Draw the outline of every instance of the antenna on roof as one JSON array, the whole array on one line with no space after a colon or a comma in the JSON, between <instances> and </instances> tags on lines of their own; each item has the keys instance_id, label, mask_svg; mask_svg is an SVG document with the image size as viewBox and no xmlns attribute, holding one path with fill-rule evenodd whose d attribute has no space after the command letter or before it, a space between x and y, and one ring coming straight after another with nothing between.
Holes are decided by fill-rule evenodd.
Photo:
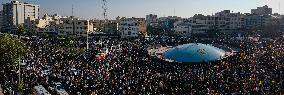
<instances>
[{"instance_id":1,"label":"antenna on roof","mask_svg":"<svg viewBox=\"0 0 284 95\"><path fill-rule=\"evenodd\" d=\"M174 16L176 16L176 10L174 8Z\"/></svg>"},{"instance_id":2,"label":"antenna on roof","mask_svg":"<svg viewBox=\"0 0 284 95\"><path fill-rule=\"evenodd\" d=\"M103 7L102 5L104 19L105 21L107 18L107 7L106 3L107 5L107 0L102 0L103 2Z\"/></svg>"},{"instance_id":3,"label":"antenna on roof","mask_svg":"<svg viewBox=\"0 0 284 95\"><path fill-rule=\"evenodd\" d=\"M104 27L106 27L107 17L107 0L102 0L103 4L102 6L103 12L104 21L103 28L103 32L106 32L106 28Z\"/></svg>"},{"instance_id":4,"label":"antenna on roof","mask_svg":"<svg viewBox=\"0 0 284 95\"><path fill-rule=\"evenodd\" d=\"M72 3L72 17L74 17L74 5Z\"/></svg>"},{"instance_id":5,"label":"antenna on roof","mask_svg":"<svg viewBox=\"0 0 284 95\"><path fill-rule=\"evenodd\" d=\"M278 4L279 10L279 14L281 14L281 5L280 0Z\"/></svg>"}]
</instances>

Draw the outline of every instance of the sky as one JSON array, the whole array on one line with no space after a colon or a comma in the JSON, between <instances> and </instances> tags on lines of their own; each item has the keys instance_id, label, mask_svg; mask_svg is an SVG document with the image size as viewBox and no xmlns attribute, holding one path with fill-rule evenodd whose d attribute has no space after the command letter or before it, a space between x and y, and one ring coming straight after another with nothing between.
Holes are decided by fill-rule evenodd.
<instances>
[{"instance_id":1,"label":"sky","mask_svg":"<svg viewBox=\"0 0 284 95\"><path fill-rule=\"evenodd\" d=\"M251 9L262 6L267 5L273 9L273 13L277 13L284 14L284 0L108 0L107 4L108 10L107 9L108 19L114 19L118 16L123 17L144 17L148 14L156 14L160 17L167 16L174 16L172 15L188 18L195 14L199 14L210 15L217 12L224 10L230 10L234 12L249 13ZM103 11L102 7L103 3L102 0L21 0L26 2L40 5L40 15L47 14L54 14L56 13L60 15L67 16L72 15L72 4L74 7L74 16L79 17L85 19L90 19L94 18L103 19ZM6 3L12 0L1 0L0 3Z\"/></svg>"}]
</instances>

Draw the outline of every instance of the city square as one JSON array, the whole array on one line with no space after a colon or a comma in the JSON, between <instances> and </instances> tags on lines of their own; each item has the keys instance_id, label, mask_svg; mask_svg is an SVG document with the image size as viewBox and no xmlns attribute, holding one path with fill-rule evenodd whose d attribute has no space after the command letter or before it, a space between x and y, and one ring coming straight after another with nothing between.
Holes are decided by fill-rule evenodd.
<instances>
[{"instance_id":1,"label":"city square","mask_svg":"<svg viewBox=\"0 0 284 95\"><path fill-rule=\"evenodd\" d=\"M74 16L74 9L72 4L72 16L53 15L45 14L40 17L40 5L13 0L4 4L0 16L0 95L115 95L150 95L154 94L165 95L219 95L228 94L237 95L242 94L263 95L282 95L284 92L284 77L283 73L284 69L284 37L283 33L284 27L284 15L272 12L272 8L266 5L254 9L250 9L251 13L243 13L224 10L211 15L196 14L188 18L175 16L159 17L154 14L150 14L145 17L117 17L114 19L107 19L109 10L107 4L112 1L102 0L102 19L84 19Z\"/></svg>"}]
</instances>

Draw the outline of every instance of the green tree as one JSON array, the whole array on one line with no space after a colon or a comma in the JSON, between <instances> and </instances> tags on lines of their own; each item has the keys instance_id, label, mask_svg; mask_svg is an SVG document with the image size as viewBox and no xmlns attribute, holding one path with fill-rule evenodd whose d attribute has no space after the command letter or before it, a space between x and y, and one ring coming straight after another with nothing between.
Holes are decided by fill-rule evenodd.
<instances>
[{"instance_id":1,"label":"green tree","mask_svg":"<svg viewBox=\"0 0 284 95\"><path fill-rule=\"evenodd\" d=\"M10 35L4 34L6 35L0 35L0 64L1 67L6 66L16 65L14 64L17 63L19 57L23 56L26 52L26 49L23 43L18 39L17 38Z\"/></svg>"},{"instance_id":2,"label":"green tree","mask_svg":"<svg viewBox=\"0 0 284 95\"><path fill-rule=\"evenodd\" d=\"M26 51L26 48L22 42L14 36L9 35L5 34L6 35L0 35L0 78L1 81L6 80L5 77L8 73L8 75L13 72L10 71L14 69L12 68L16 66L19 60L19 56L20 58L25 55ZM23 87L19 85L19 90L20 92Z\"/></svg>"}]
</instances>

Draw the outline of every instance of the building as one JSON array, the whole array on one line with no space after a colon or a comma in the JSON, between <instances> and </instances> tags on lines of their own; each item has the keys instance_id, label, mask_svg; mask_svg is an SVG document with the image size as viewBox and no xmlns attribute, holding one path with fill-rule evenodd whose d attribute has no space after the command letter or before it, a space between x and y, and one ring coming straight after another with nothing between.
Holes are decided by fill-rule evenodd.
<instances>
[{"instance_id":1,"label":"building","mask_svg":"<svg viewBox=\"0 0 284 95\"><path fill-rule=\"evenodd\" d=\"M44 33L56 35L71 36L86 36L87 34L87 32L94 32L94 27L92 21L86 20L82 20L78 18L76 18L72 16L68 17L69 16L61 16L56 14L52 15L48 15L46 14L40 19L35 19L27 18L28 22L25 23L25 27L26 26L31 30L35 31L39 33Z\"/></svg>"},{"instance_id":2,"label":"building","mask_svg":"<svg viewBox=\"0 0 284 95\"><path fill-rule=\"evenodd\" d=\"M257 30L264 27L267 16L261 15L247 15L245 19L245 27L246 29L250 29Z\"/></svg>"},{"instance_id":3,"label":"building","mask_svg":"<svg viewBox=\"0 0 284 95\"><path fill-rule=\"evenodd\" d=\"M58 14L50 15L46 14L40 19L32 19L28 18L28 21L30 21L26 23L26 27L27 25L30 29L31 30L37 31L39 33L56 34L59 34L57 33L58 31L58 26L61 18L67 18L67 17L56 15Z\"/></svg>"},{"instance_id":4,"label":"building","mask_svg":"<svg viewBox=\"0 0 284 95\"><path fill-rule=\"evenodd\" d=\"M158 20L159 27L160 27L166 30L170 30L174 28L174 24L176 21L180 21L182 18L181 17L173 16L170 16L166 17L160 17Z\"/></svg>"},{"instance_id":5,"label":"building","mask_svg":"<svg viewBox=\"0 0 284 95\"><path fill-rule=\"evenodd\" d=\"M78 18L76 18L72 16L70 17L64 18L60 18L59 23L57 26L58 26L58 35L71 36L87 36L87 33L93 32L94 31L93 24L88 20L81 20Z\"/></svg>"},{"instance_id":6,"label":"building","mask_svg":"<svg viewBox=\"0 0 284 95\"><path fill-rule=\"evenodd\" d=\"M190 26L191 33L202 33L216 31L225 32L229 32L238 31L244 28L245 26L245 15L242 14L238 12L239 13L231 13L231 11L229 10L223 10L225 11L218 12L214 15L208 15L206 16L201 14L197 14L190 18L182 21L184 23L180 24L181 25L177 24L180 28ZM184 24L187 23L185 26L182 24ZM178 30L182 30L184 29L180 29ZM177 28L177 26L174 27Z\"/></svg>"},{"instance_id":7,"label":"building","mask_svg":"<svg viewBox=\"0 0 284 95\"><path fill-rule=\"evenodd\" d=\"M244 28L245 23L245 19L244 15L239 12L237 13L231 13L231 11L229 10L225 10L217 13L213 16L214 18L214 26L215 24L217 28L218 26L218 30L226 32L230 31L234 31L237 30L237 31L243 28Z\"/></svg>"},{"instance_id":8,"label":"building","mask_svg":"<svg viewBox=\"0 0 284 95\"><path fill-rule=\"evenodd\" d=\"M154 27L158 25L158 16L153 14L148 14L150 15L146 15L146 24L147 26L151 26Z\"/></svg>"},{"instance_id":9,"label":"building","mask_svg":"<svg viewBox=\"0 0 284 95\"><path fill-rule=\"evenodd\" d=\"M200 14L196 14L198 15L195 15L192 17L188 19L192 29L191 30L193 34L198 33L204 33L209 30L209 26L207 25L212 24L213 26L214 22L212 22L206 20L210 19L208 20L214 21L213 19L211 20L210 17L211 16L205 16Z\"/></svg>"},{"instance_id":10,"label":"building","mask_svg":"<svg viewBox=\"0 0 284 95\"><path fill-rule=\"evenodd\" d=\"M192 32L192 29L191 24L188 19L184 19L180 21L178 21L175 23L174 24L174 29L173 29L175 33L173 34L176 34L180 36L190 36Z\"/></svg>"},{"instance_id":11,"label":"building","mask_svg":"<svg viewBox=\"0 0 284 95\"><path fill-rule=\"evenodd\" d=\"M9 3L3 4L3 24L6 32L7 31L15 31L17 26L25 23L25 20L29 18L36 19L40 18L39 17L39 5L30 4L17 1L12 1Z\"/></svg>"},{"instance_id":12,"label":"building","mask_svg":"<svg viewBox=\"0 0 284 95\"><path fill-rule=\"evenodd\" d=\"M138 37L140 35L145 35L143 36L147 35L146 30L146 23L145 18L126 18L124 17L120 19L119 22L119 31L122 38L134 37Z\"/></svg>"},{"instance_id":13,"label":"building","mask_svg":"<svg viewBox=\"0 0 284 95\"><path fill-rule=\"evenodd\" d=\"M94 19L89 21L93 24L94 31L97 32L103 32L109 34L117 34L118 30L118 21L116 20L102 20Z\"/></svg>"},{"instance_id":14,"label":"building","mask_svg":"<svg viewBox=\"0 0 284 95\"><path fill-rule=\"evenodd\" d=\"M251 14L256 15L268 15L272 14L272 8L270 8L266 5L262 7L257 7L257 9L253 9L251 10Z\"/></svg>"},{"instance_id":15,"label":"building","mask_svg":"<svg viewBox=\"0 0 284 95\"><path fill-rule=\"evenodd\" d=\"M2 28L3 20L3 11L0 11L0 32L2 32Z\"/></svg>"}]
</instances>

